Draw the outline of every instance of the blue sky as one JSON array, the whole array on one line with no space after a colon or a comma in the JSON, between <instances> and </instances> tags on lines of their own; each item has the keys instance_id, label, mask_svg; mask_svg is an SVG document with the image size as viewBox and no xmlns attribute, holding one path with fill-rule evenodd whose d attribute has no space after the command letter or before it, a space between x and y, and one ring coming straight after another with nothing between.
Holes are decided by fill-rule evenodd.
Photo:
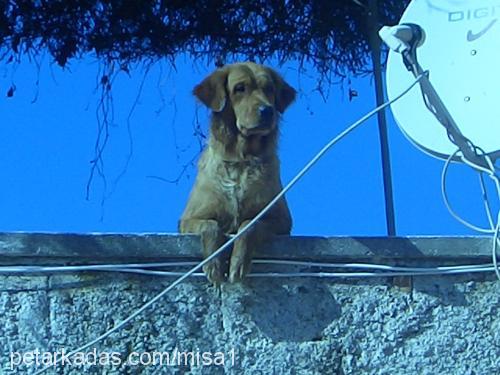
<instances>
[{"instance_id":1,"label":"blue sky","mask_svg":"<svg viewBox=\"0 0 500 375\"><path fill-rule=\"evenodd\" d=\"M66 70L51 64L47 56L38 73L35 63L24 61L16 67L3 63L0 67L0 209L0 231L101 232L148 232L171 233L177 231L177 223L195 176L195 168L189 166L175 184L163 181L177 179L184 167L199 154L199 138L194 134L197 124L206 133L209 113L191 96L191 89L214 67L180 57L174 70L166 63L153 65L140 90L144 70L139 68L120 74L113 83L114 120L110 126L110 138L103 154L106 184L97 175L93 180L88 201L86 191L97 134L96 108L100 97L97 91L99 65L92 57L71 61ZM287 196L294 220L293 235L385 235L384 201L377 125L375 117L353 133L331 150ZM287 183L326 142L375 106L374 92L370 76L330 87L326 102L316 90L317 73L311 66L299 74L296 63L292 62L276 69L300 92L296 101L284 115L281 125L280 152L283 182ZM449 235L472 234L469 230L454 220L446 210L441 197L440 176L443 162L418 151L401 133L388 112L397 230L397 235ZM450 197L457 210L476 223L486 226L477 176L464 166L454 165L451 170L449 183ZM130 149L128 128L132 134L133 152L124 174L116 181L124 169ZM348 87L358 90L359 96L349 102ZM14 84L16 88L12 97L5 95Z\"/></svg>"}]
</instances>

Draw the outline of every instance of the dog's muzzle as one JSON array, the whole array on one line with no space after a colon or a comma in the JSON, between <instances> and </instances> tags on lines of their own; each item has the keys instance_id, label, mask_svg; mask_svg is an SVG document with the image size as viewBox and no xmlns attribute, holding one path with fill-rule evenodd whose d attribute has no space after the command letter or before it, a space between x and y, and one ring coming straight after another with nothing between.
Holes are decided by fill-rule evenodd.
<instances>
[{"instance_id":1,"label":"dog's muzzle","mask_svg":"<svg viewBox=\"0 0 500 375\"><path fill-rule=\"evenodd\" d=\"M244 126L240 127L240 131L244 136L257 135L265 135L274 130L275 126L275 109L271 106L267 106L263 105L258 108L258 115L256 123L252 126Z\"/></svg>"}]
</instances>

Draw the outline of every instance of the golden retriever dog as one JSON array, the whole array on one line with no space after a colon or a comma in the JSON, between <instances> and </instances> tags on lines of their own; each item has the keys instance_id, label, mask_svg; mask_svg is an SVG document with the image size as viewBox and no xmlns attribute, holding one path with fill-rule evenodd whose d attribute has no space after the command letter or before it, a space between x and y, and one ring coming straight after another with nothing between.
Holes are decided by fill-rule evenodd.
<instances>
[{"instance_id":1,"label":"golden retriever dog","mask_svg":"<svg viewBox=\"0 0 500 375\"><path fill-rule=\"evenodd\" d=\"M198 163L198 174L187 204L179 223L180 233L195 233L200 235L204 257L209 256L225 242L227 235L236 233L261 211L282 189L279 161L277 155L278 127L279 117L295 99L296 91L275 71L265 66L249 62L226 65L215 71L194 88L193 94L212 111L209 139ZM292 224L291 217L286 201L282 197L265 216L235 242L229 258L221 256L206 264L203 269L209 280L217 286L227 278L231 282L241 281L249 271L253 252L274 235L290 234Z\"/></svg>"}]
</instances>

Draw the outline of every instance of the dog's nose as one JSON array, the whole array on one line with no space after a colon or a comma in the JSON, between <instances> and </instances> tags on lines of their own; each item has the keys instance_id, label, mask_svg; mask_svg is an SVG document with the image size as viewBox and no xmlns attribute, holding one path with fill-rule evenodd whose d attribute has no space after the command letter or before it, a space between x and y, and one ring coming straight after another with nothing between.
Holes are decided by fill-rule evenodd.
<instances>
[{"instance_id":1,"label":"dog's nose","mask_svg":"<svg viewBox=\"0 0 500 375\"><path fill-rule=\"evenodd\" d=\"M265 106L260 106L259 108L261 120L267 122L267 121L271 121L274 114L274 110L272 106L263 105Z\"/></svg>"}]
</instances>

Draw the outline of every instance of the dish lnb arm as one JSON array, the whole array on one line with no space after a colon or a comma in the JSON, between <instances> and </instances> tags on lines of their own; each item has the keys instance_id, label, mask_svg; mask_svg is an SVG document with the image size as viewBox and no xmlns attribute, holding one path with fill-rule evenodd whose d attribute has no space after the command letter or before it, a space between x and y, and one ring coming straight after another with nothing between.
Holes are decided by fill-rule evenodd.
<instances>
[{"instance_id":1,"label":"dish lnb arm","mask_svg":"<svg viewBox=\"0 0 500 375\"><path fill-rule=\"evenodd\" d=\"M426 75L420 81L420 85L426 107L446 129L450 141L460 148L463 156L470 161L482 167L488 167L484 157L468 138L464 136L429 80L428 76L421 67L417 59L417 47L421 46L425 40L425 34L423 30L419 25L410 23L402 23L395 26L384 26L379 30L379 34L382 39L390 49L402 55L404 63L408 70L412 72L415 77L422 74Z\"/></svg>"},{"instance_id":2,"label":"dish lnb arm","mask_svg":"<svg viewBox=\"0 0 500 375\"><path fill-rule=\"evenodd\" d=\"M425 34L423 30L419 25L410 23L403 23L393 26L384 26L379 30L379 35L388 47L398 53L402 53L413 50L422 45L425 40Z\"/></svg>"}]
</instances>

